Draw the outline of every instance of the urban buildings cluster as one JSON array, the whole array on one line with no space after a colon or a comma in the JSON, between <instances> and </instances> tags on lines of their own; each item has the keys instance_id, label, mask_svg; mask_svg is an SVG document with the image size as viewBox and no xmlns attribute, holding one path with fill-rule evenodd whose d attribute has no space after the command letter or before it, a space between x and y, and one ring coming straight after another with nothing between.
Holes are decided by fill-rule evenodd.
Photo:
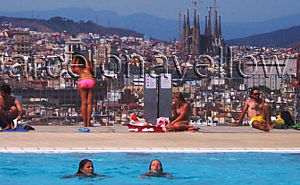
<instances>
[{"instance_id":1,"label":"urban buildings cluster","mask_svg":"<svg viewBox=\"0 0 300 185\"><path fill-rule=\"evenodd\" d=\"M276 115L281 109L288 109L297 115L299 111L297 106L299 95L296 88L293 84L294 79L291 74L296 73L296 52L285 53L286 48L270 48L249 46L233 47L226 47L226 55L218 54L217 45L213 52L201 50L197 52L186 53L187 44L196 42L181 42L177 41L171 42L152 40L148 38L122 37L115 35L102 36L91 33L83 33L73 36L65 31L61 33L49 33L33 31L28 28L16 27L10 23L0 23L0 55L1 69L0 78L2 82L12 85L16 96L20 99L26 111L24 119L32 122L50 124L71 124L78 123L80 99L76 90L77 79L68 74L68 66L71 62L73 52L78 52L84 55L96 65L96 91L93 104L94 110L93 118L94 123L106 124L119 123L126 124L129 120L129 116L134 113L143 118L143 106L144 74L151 69L159 73L172 73L173 92L179 91L183 92L188 101L192 104L193 123L218 124L228 124L236 121L241 111L243 103L248 96L248 88L259 85L264 91L265 100L271 103L273 110L272 114ZM285 63L287 67L281 79L275 67L269 70L270 77L265 77L265 72L261 66L262 60L261 56L265 57L266 63L272 64L272 58L276 56L281 64ZM255 73L251 72L251 66L241 65L241 71L251 75L247 78L241 76L236 68L239 64L245 64L249 63L247 56L252 56L258 60L258 69ZM203 53L210 54L214 61L213 63L198 56ZM207 77L201 77L195 73L196 67ZM219 25L219 39L223 45L225 41L221 37L221 29ZM111 56L119 57L121 63L116 62ZM205 63L207 67L200 67Z\"/></svg>"}]
</instances>

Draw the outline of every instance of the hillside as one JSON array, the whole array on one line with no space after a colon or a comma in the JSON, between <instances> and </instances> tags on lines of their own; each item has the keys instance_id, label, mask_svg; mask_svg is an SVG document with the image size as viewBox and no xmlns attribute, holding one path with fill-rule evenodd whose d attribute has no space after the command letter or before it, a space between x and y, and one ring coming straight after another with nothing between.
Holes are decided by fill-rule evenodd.
<instances>
[{"instance_id":1,"label":"hillside","mask_svg":"<svg viewBox=\"0 0 300 185\"><path fill-rule=\"evenodd\" d=\"M102 35L111 35L116 34L120 36L130 36L143 37L143 34L141 34L131 30L119 28L109 28L101 26L99 26L94 23L90 21L86 21L75 22L72 20L60 17L55 17L48 20L31 19L25 18L0 17L0 23L5 23L11 22L14 26L27 27L32 29L33 30L44 32L59 32L66 31L72 34L85 33L96 33Z\"/></svg>"},{"instance_id":2,"label":"hillside","mask_svg":"<svg viewBox=\"0 0 300 185\"><path fill-rule=\"evenodd\" d=\"M255 35L243 38L230 40L225 42L231 45L249 45L256 46L277 47L283 47L287 48L294 47L298 45L300 45L300 26L295 26L287 29L283 29L267 33Z\"/></svg>"},{"instance_id":3,"label":"hillside","mask_svg":"<svg viewBox=\"0 0 300 185\"><path fill-rule=\"evenodd\" d=\"M110 11L96 11L92 9L84 8L59 8L61 9L38 11L30 11L8 12L2 11L2 15L9 17L31 18L44 19L49 19L56 16L65 17L74 21L87 20L91 20L98 25L109 27L114 27L128 29L136 31L158 39L171 41L175 38L178 38L178 21L176 17L175 20L171 20L157 17L143 13L138 13L130 15L118 15L117 13ZM285 29L296 25L300 25L300 13L297 14L283 17L274 18L274 19L256 22L227 22L222 20L222 31L223 35L226 40L241 38L257 34L265 33L281 29ZM204 33L204 17L208 12L200 12L201 33Z\"/></svg>"}]
</instances>

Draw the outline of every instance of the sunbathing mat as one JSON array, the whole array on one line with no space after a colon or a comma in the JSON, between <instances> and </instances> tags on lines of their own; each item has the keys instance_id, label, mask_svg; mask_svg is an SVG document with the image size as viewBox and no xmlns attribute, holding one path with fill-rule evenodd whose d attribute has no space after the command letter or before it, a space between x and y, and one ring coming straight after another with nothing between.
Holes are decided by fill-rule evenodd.
<instances>
[{"instance_id":1,"label":"sunbathing mat","mask_svg":"<svg viewBox=\"0 0 300 185\"><path fill-rule=\"evenodd\" d=\"M28 125L18 125L18 127L16 127L13 131L12 129L6 130L2 129L1 132L28 132L30 130L36 130L34 128Z\"/></svg>"},{"instance_id":2,"label":"sunbathing mat","mask_svg":"<svg viewBox=\"0 0 300 185\"><path fill-rule=\"evenodd\" d=\"M11 130L13 129L5 130L3 128L1 132L28 132L28 130L26 130L23 128L21 129L17 129Z\"/></svg>"},{"instance_id":3,"label":"sunbathing mat","mask_svg":"<svg viewBox=\"0 0 300 185\"><path fill-rule=\"evenodd\" d=\"M131 132L165 132L162 127L154 126L147 125L143 126L138 125L128 124L128 131Z\"/></svg>"}]
</instances>

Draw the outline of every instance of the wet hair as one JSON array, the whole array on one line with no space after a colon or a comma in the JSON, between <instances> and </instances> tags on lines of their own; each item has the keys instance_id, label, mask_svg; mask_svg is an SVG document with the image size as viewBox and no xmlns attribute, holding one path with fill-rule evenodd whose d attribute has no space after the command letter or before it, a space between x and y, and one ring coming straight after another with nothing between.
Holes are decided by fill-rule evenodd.
<instances>
[{"instance_id":1,"label":"wet hair","mask_svg":"<svg viewBox=\"0 0 300 185\"><path fill-rule=\"evenodd\" d=\"M82 170L87 162L91 162L93 164L91 160L87 159L84 159L80 161L77 173L75 174L84 174L81 172L81 168Z\"/></svg>"},{"instance_id":2,"label":"wet hair","mask_svg":"<svg viewBox=\"0 0 300 185\"><path fill-rule=\"evenodd\" d=\"M151 170L151 166L154 161L158 161L160 163L161 169L161 174L163 171L163 169L161 161L157 159L153 159L155 160L152 160L149 166L149 172Z\"/></svg>"},{"instance_id":3,"label":"wet hair","mask_svg":"<svg viewBox=\"0 0 300 185\"><path fill-rule=\"evenodd\" d=\"M261 91L256 87L254 87L250 89L250 95L252 95L255 90Z\"/></svg>"},{"instance_id":4,"label":"wet hair","mask_svg":"<svg viewBox=\"0 0 300 185\"><path fill-rule=\"evenodd\" d=\"M11 94L11 89L9 85L2 85L0 88L0 90L4 92L4 93Z\"/></svg>"},{"instance_id":5,"label":"wet hair","mask_svg":"<svg viewBox=\"0 0 300 185\"><path fill-rule=\"evenodd\" d=\"M185 99L182 93L180 92L176 92L175 94L174 92L174 97L175 97L180 100L180 101L185 102Z\"/></svg>"}]
</instances>

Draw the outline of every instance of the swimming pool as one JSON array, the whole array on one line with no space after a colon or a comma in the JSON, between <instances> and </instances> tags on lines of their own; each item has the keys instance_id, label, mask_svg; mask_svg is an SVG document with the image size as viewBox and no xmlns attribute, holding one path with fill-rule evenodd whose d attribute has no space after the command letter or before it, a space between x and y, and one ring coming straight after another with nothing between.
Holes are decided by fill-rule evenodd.
<instances>
[{"instance_id":1,"label":"swimming pool","mask_svg":"<svg viewBox=\"0 0 300 185\"><path fill-rule=\"evenodd\" d=\"M290 184L295 185L300 184L300 153L272 153L244 152L195 153L146 153L125 152L121 153L0 153L1 164L0 167L0 185L51 185L55 184L74 185L119 184L191 184L216 185L220 184L224 185L249 184L261 185ZM63 176L73 174L77 171L79 161L85 158L91 159L94 163L95 173L110 176L105 178L80 178L62 179ZM170 173L175 178L158 178L144 179L138 178L139 175L147 172L151 159L159 159L162 161L164 172Z\"/></svg>"}]
</instances>

